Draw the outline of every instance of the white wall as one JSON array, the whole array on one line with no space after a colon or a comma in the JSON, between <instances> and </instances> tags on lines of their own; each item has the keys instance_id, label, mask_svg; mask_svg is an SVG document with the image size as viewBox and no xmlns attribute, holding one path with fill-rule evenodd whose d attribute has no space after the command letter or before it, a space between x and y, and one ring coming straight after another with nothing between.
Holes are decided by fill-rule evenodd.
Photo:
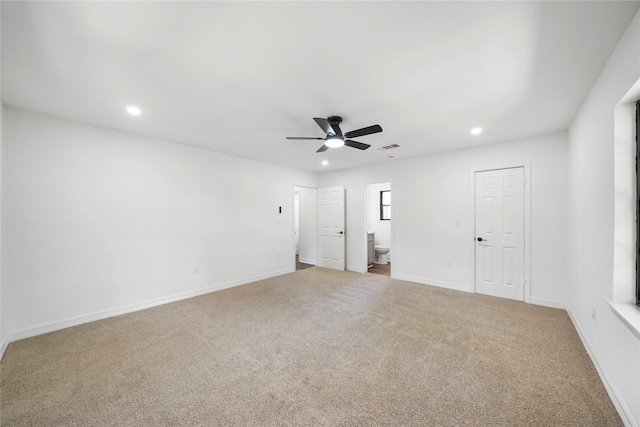
<instances>
[{"instance_id":1,"label":"white wall","mask_svg":"<svg viewBox=\"0 0 640 427\"><path fill-rule=\"evenodd\" d=\"M2 184L2 266L2 308L8 338L14 339L88 320L287 272L294 270L293 239L293 183L315 186L315 175L308 173L88 125L5 108L4 126Z\"/></svg>"},{"instance_id":2,"label":"white wall","mask_svg":"<svg viewBox=\"0 0 640 427\"><path fill-rule=\"evenodd\" d=\"M566 285L565 258L566 221L565 217L566 183L566 132L521 140L404 160L396 160L356 169L326 173L321 176L321 184L325 186L345 184L347 196L347 265L350 270L361 271L366 267L364 204L365 184L377 182L392 182L393 200L393 252L392 275L398 278L469 291L474 290L474 235L471 169L485 167L517 165L525 162L530 165L531 185L531 301L538 304L564 306Z\"/></svg>"},{"instance_id":3,"label":"white wall","mask_svg":"<svg viewBox=\"0 0 640 427\"><path fill-rule=\"evenodd\" d=\"M569 131L569 165L568 242L569 266L568 273L569 285L568 302L569 310L609 388L628 425L640 426L640 340L611 311L605 301L613 296L614 213L614 202L616 194L614 186L614 112L616 105L640 77L640 14L638 12L605 66L602 73L574 119ZM592 319L592 307L596 308L596 319Z\"/></svg>"},{"instance_id":4,"label":"white wall","mask_svg":"<svg viewBox=\"0 0 640 427\"><path fill-rule=\"evenodd\" d=\"M375 244L390 247L391 245L391 221L387 220L380 220L380 192L392 189L390 183L379 183L377 184L369 184L367 187L367 223L366 227L367 231L375 232ZM387 257L390 261L392 253L390 250ZM392 212L393 210L393 194L392 196Z\"/></svg>"}]
</instances>

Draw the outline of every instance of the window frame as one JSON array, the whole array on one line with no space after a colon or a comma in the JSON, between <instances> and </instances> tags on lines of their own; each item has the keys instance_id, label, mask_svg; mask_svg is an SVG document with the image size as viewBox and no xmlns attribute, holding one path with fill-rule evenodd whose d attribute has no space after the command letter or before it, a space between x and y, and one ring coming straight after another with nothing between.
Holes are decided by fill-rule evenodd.
<instances>
[{"instance_id":1,"label":"window frame","mask_svg":"<svg viewBox=\"0 0 640 427\"><path fill-rule=\"evenodd\" d=\"M638 153L640 153L640 100L636 100L636 116L635 125L636 147L635 165L636 175L636 250L636 305L640 307L640 278L639 274L640 268L640 226L639 222L640 214L640 177L638 169Z\"/></svg>"},{"instance_id":2,"label":"window frame","mask_svg":"<svg viewBox=\"0 0 640 427\"><path fill-rule=\"evenodd\" d=\"M380 196L379 200L380 204L380 220L382 221L391 220L391 211L390 213L391 207L390 190L381 190L380 192ZM389 195L389 201L388 205L383 203L384 198L383 193L388 193ZM384 211L384 207L389 207L389 216L385 218Z\"/></svg>"}]
</instances>

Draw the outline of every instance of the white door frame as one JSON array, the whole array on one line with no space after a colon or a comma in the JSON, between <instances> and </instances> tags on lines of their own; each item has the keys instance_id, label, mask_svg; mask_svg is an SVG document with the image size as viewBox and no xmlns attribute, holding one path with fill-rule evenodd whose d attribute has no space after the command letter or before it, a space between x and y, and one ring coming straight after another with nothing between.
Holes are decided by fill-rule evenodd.
<instances>
[{"instance_id":1,"label":"white door frame","mask_svg":"<svg viewBox=\"0 0 640 427\"><path fill-rule=\"evenodd\" d=\"M475 276L476 264L475 250L476 246L475 241L476 236L475 227L475 173L484 171L515 168L520 167L524 168L524 177L525 181L524 194L524 272L525 276L524 291L524 300L527 304L531 302L531 203L531 181L530 177L531 167L531 161L528 159L523 161L503 162L488 162L476 165L470 169L470 198L469 211L472 224L469 228L470 230L469 241L474 243L469 245L470 251L469 255L471 270L470 275L473 279L473 292L477 293Z\"/></svg>"},{"instance_id":2,"label":"white door frame","mask_svg":"<svg viewBox=\"0 0 640 427\"><path fill-rule=\"evenodd\" d=\"M361 267L358 272L365 273L368 271L368 265L367 254L368 250L367 243L367 239L368 203L368 186L371 185L386 183L390 183L390 188L392 197L391 208L391 219L390 230L391 250L392 254L395 246L394 219L394 207L395 203L394 200L394 186L392 178L385 180L378 180L374 182L366 182L363 186L363 201L364 199L363 208L363 253L364 255ZM390 278L395 278L395 269L394 265L397 263L391 262Z\"/></svg>"}]
</instances>

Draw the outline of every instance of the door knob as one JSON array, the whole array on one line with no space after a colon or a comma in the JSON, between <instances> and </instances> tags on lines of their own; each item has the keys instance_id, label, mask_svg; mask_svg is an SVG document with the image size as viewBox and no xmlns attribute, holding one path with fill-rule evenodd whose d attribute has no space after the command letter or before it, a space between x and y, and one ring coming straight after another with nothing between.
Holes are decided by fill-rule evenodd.
<instances>
[{"instance_id":1,"label":"door knob","mask_svg":"<svg viewBox=\"0 0 640 427\"><path fill-rule=\"evenodd\" d=\"M483 237L478 237L477 240L478 242L487 241L488 241L488 240L481 238Z\"/></svg>"},{"instance_id":2,"label":"door knob","mask_svg":"<svg viewBox=\"0 0 640 427\"><path fill-rule=\"evenodd\" d=\"M341 232L338 232L338 234L342 234L341 235L345 233L343 231L339 231Z\"/></svg>"}]
</instances>

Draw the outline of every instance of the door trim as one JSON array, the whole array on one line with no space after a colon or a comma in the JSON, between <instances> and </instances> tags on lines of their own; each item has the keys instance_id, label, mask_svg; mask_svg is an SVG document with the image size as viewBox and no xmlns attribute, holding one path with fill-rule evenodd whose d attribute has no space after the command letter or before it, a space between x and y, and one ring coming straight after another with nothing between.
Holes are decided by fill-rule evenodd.
<instances>
[{"instance_id":1,"label":"door trim","mask_svg":"<svg viewBox=\"0 0 640 427\"><path fill-rule=\"evenodd\" d=\"M477 293L475 275L476 267L475 246L475 219L476 215L475 210L475 173L480 172L494 170L516 168L520 167L524 168L524 177L525 181L524 194L524 270L525 277L524 290L524 302L531 303L531 195L531 181L530 177L531 169L531 160L527 160L508 162L488 162L480 163L470 168L470 187L469 216L471 223L469 229L469 240L470 244L469 256L471 269L470 274L473 281L472 288L474 293Z\"/></svg>"}]
</instances>

